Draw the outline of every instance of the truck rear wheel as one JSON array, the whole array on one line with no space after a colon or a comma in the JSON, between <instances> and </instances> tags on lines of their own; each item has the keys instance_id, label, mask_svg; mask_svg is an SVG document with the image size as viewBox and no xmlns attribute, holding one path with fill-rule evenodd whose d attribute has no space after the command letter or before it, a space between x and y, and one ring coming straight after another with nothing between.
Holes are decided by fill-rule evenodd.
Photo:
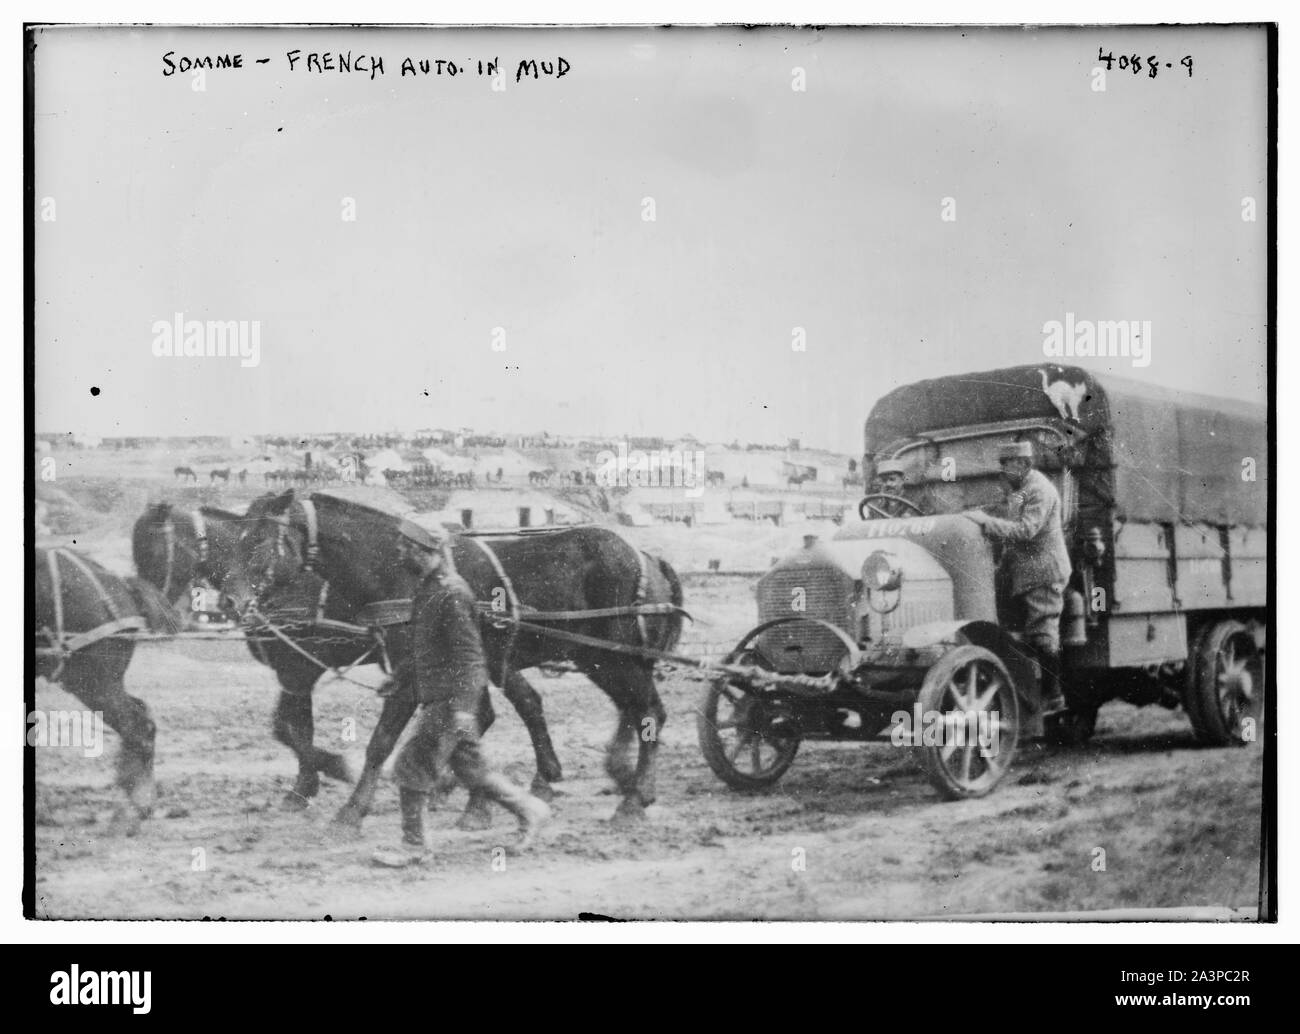
<instances>
[{"instance_id":1,"label":"truck rear wheel","mask_svg":"<svg viewBox=\"0 0 1300 1034\"><path fill-rule=\"evenodd\" d=\"M1019 733L1019 705L1014 684L1003 662L991 651L969 644L949 651L927 671L918 698L925 727L922 731L922 758L929 780L943 797L954 800L981 797L991 792L1004 777L1014 759Z\"/></svg>"},{"instance_id":2,"label":"truck rear wheel","mask_svg":"<svg viewBox=\"0 0 1300 1034\"><path fill-rule=\"evenodd\" d=\"M1265 691L1263 657L1252 632L1240 621L1224 620L1213 625L1201 636L1189 668L1189 676L1184 689L1183 703L1197 737L1202 743L1218 746L1249 743L1258 738Z\"/></svg>"}]
</instances>

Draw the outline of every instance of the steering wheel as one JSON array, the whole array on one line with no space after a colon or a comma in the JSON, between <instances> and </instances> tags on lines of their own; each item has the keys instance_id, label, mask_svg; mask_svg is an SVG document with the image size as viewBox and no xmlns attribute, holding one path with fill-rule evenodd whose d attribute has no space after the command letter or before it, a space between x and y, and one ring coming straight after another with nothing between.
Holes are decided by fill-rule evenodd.
<instances>
[{"instance_id":1,"label":"steering wheel","mask_svg":"<svg viewBox=\"0 0 1300 1034\"><path fill-rule=\"evenodd\" d=\"M860 503L858 510L860 518L864 520L870 519L865 510L870 509L874 514L883 519L897 519L892 515L885 512L878 507L872 504L872 500L888 500L903 504L918 516L926 516L925 511L915 502L902 496L880 492L867 494Z\"/></svg>"}]
</instances>

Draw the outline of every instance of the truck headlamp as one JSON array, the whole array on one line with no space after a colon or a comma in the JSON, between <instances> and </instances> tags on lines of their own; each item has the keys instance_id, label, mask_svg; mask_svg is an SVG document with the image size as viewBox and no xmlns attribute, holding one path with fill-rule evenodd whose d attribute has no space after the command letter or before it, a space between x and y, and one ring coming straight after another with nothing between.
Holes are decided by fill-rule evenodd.
<instances>
[{"instance_id":1,"label":"truck headlamp","mask_svg":"<svg viewBox=\"0 0 1300 1034\"><path fill-rule=\"evenodd\" d=\"M894 591L901 587L903 573L896 557L890 553L878 550L870 555L864 563L862 571L864 584L873 591Z\"/></svg>"}]
</instances>

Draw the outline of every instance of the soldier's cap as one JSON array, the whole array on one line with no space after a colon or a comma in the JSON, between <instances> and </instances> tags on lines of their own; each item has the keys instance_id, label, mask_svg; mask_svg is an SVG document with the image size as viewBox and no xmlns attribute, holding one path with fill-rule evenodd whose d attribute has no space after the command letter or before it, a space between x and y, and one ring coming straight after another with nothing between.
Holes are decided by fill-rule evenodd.
<instances>
[{"instance_id":1,"label":"soldier's cap","mask_svg":"<svg viewBox=\"0 0 1300 1034\"><path fill-rule=\"evenodd\" d=\"M1020 441L1000 446L998 454L999 461L1021 458L1031 460L1035 458L1032 444L1027 441Z\"/></svg>"},{"instance_id":2,"label":"soldier's cap","mask_svg":"<svg viewBox=\"0 0 1300 1034\"><path fill-rule=\"evenodd\" d=\"M443 548L445 541L445 534L439 530L432 530L419 525L408 519L401 519L399 523L399 532L404 538L428 551L439 551Z\"/></svg>"},{"instance_id":3,"label":"soldier's cap","mask_svg":"<svg viewBox=\"0 0 1300 1034\"><path fill-rule=\"evenodd\" d=\"M890 474L906 475L906 468L905 464L897 460L883 460L877 465L876 472L877 476L882 476Z\"/></svg>"}]
</instances>

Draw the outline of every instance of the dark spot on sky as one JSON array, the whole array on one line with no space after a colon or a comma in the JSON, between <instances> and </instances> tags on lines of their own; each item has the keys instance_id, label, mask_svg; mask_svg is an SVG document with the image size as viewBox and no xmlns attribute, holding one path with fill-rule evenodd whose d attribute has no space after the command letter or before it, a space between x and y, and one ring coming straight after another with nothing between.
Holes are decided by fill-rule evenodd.
<instances>
[{"instance_id":1,"label":"dark spot on sky","mask_svg":"<svg viewBox=\"0 0 1300 1034\"><path fill-rule=\"evenodd\" d=\"M282 132L283 131L283 127L278 127L276 131L278 132Z\"/></svg>"},{"instance_id":2,"label":"dark spot on sky","mask_svg":"<svg viewBox=\"0 0 1300 1034\"><path fill-rule=\"evenodd\" d=\"M90 394L96 398L100 393L100 389L96 386L92 386L90 389Z\"/></svg>"}]
</instances>

